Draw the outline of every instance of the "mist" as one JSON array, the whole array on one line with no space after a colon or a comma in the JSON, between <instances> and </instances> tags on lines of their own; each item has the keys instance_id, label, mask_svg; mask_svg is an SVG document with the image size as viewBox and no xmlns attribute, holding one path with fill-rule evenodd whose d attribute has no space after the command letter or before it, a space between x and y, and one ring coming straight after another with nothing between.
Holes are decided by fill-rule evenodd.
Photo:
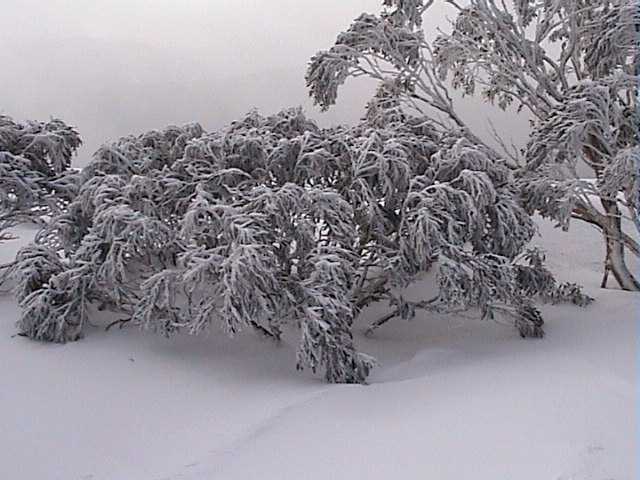
<instances>
[{"instance_id":1,"label":"mist","mask_svg":"<svg viewBox=\"0 0 640 480\"><path fill-rule=\"evenodd\" d=\"M94 0L90 2L78 0L3 0L0 30L0 112L21 120L59 117L78 128L85 142L74 162L78 167L86 164L95 150L104 142L125 135L176 124L198 121L208 130L219 128L254 108L268 114L290 106L301 105L309 115L322 125L357 122L374 88L372 82L364 80L350 81L341 92L337 105L324 114L311 104L305 86L304 75L309 58L317 51L331 46L337 34L362 12L379 12L380 0L325 0L321 2L286 0ZM487 117L491 117L506 140L521 144L528 129L526 116L498 112L475 99L459 103L462 113L481 136L490 138ZM446 26L447 10L434 8L427 18L426 30L434 32L438 25Z\"/></svg>"}]
</instances>

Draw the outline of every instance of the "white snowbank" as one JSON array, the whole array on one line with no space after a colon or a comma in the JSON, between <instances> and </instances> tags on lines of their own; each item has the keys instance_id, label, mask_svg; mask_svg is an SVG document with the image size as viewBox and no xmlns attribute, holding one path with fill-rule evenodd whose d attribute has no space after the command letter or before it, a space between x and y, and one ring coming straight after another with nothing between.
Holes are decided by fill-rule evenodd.
<instances>
[{"instance_id":1,"label":"white snowbank","mask_svg":"<svg viewBox=\"0 0 640 480\"><path fill-rule=\"evenodd\" d=\"M246 334L231 340L220 334L202 338L179 337L169 340L130 329L106 332L96 326L83 341L62 346L39 344L14 336L17 307L9 297L0 297L0 478L26 480L88 480L333 479L536 480L629 480L638 478L638 321L640 317L640 295L598 288L602 254L599 235L589 227L575 223L567 235L541 221L545 237L538 242L549 251L549 262L562 279L581 282L598 303L586 309L568 306L544 306L547 336L544 340L521 340L512 328L465 318L417 318L411 322L396 321L380 329L373 338L358 338L360 348L381 360L369 386L335 386L294 370L294 349ZM0 246L0 262L11 258L19 242Z\"/></svg>"}]
</instances>

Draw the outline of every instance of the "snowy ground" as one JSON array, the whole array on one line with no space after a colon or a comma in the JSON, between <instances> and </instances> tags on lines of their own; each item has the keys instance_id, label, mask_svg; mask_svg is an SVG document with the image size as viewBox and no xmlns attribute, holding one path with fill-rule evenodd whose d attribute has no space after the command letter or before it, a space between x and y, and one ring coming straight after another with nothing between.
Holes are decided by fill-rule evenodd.
<instances>
[{"instance_id":1,"label":"snowy ground","mask_svg":"<svg viewBox=\"0 0 640 480\"><path fill-rule=\"evenodd\" d=\"M638 395L638 322L640 318L640 295L599 289L601 242L594 230L576 223L567 235L541 222L545 237L538 242L549 250L550 264L562 279L581 282L598 302L585 310L569 306L545 307L547 337L542 340L521 340L511 328L467 318L418 318L409 323L399 321L379 330L373 339L357 338L361 349L376 356L381 363L368 386L330 386L309 374L294 372L294 349L249 335L232 340L213 334L208 337L166 339L132 329L107 333L96 326L83 341L62 346L39 344L14 336L17 307L9 297L0 297L0 479L37 480L383 479L486 480L628 480L639 478ZM0 261L9 259L20 242L12 242L0 248Z\"/></svg>"}]
</instances>

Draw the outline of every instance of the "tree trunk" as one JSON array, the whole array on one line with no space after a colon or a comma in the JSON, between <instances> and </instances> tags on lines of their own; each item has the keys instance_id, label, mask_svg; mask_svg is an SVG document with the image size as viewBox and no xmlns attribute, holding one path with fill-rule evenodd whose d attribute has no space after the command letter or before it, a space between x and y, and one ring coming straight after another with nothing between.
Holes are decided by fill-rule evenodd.
<instances>
[{"instance_id":1,"label":"tree trunk","mask_svg":"<svg viewBox=\"0 0 640 480\"><path fill-rule=\"evenodd\" d=\"M603 280L602 287L606 289L606 285L609 272L611 272L618 283L623 290L632 291L640 291L640 283L629 270L625 261L625 247L623 239L621 220L621 213L616 202L602 199L602 204L606 213L605 225L603 225L603 233L605 237L606 247L605 273Z\"/></svg>"},{"instance_id":2,"label":"tree trunk","mask_svg":"<svg viewBox=\"0 0 640 480\"><path fill-rule=\"evenodd\" d=\"M604 210L604 217L598 214L594 216L587 214L593 222L599 225L605 238L606 247L605 271L601 287L606 288L609 272L613 274L621 288L628 291L640 291L640 284L627 267L625 260L625 242L633 251L636 243L622 232L622 216L617 201L601 198L601 203ZM589 135L589 142L596 148L585 148L584 152L599 179L603 173L604 165L599 154L594 152L607 152L608 150L595 135Z\"/></svg>"}]
</instances>

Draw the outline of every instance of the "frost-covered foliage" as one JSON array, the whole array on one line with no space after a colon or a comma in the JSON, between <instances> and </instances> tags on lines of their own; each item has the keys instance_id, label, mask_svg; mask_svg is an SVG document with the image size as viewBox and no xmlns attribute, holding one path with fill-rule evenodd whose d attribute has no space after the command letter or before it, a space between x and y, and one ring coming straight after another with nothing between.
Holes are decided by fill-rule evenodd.
<instances>
[{"instance_id":1,"label":"frost-covered foliage","mask_svg":"<svg viewBox=\"0 0 640 480\"><path fill-rule=\"evenodd\" d=\"M485 318L510 318L523 336L541 336L543 321L532 299L560 292L538 253L525 250L536 228L520 204L510 169L495 158L493 152L473 144L460 132L439 133L428 119L402 116L378 103L376 114L358 126L321 129L295 108L266 118L254 112L220 132L206 133L196 124L122 139L100 149L82 175L82 183L74 200L39 233L34 244L21 251L14 268L17 296L24 311L18 325L22 333L36 339L60 342L78 339L94 305L121 313L123 320L168 335L182 330L195 335L214 327L232 334L248 328L278 340L284 331L293 328L299 332L298 367L323 371L330 382L364 382L375 361L355 348L353 336L353 322L368 304L387 301L393 313L372 325L372 330L394 316L410 319L418 309L440 312L475 309ZM416 302L405 301L398 292L431 269L437 269L440 289L435 297ZM564 292L577 303L589 300L578 291Z\"/></svg>"},{"instance_id":2,"label":"frost-covered foliage","mask_svg":"<svg viewBox=\"0 0 640 480\"><path fill-rule=\"evenodd\" d=\"M81 144L81 140L75 129L56 119L45 122L30 121L23 123L19 123L6 116L0 115L0 211L4 221L9 222L9 213L23 217L33 212L42 213L42 209L56 209L60 203L70 199L77 184L77 179L69 171L72 156Z\"/></svg>"},{"instance_id":3,"label":"frost-covered foliage","mask_svg":"<svg viewBox=\"0 0 640 480\"><path fill-rule=\"evenodd\" d=\"M40 222L43 215L61 211L74 195L79 181L78 177L70 168L71 157L82 143L78 133L60 120L53 119L47 122L28 121L24 123L19 123L4 115L0 115L0 243L16 238L10 233L10 229L21 223L30 222ZM4 284L10 272L7 265L0 265L0 285Z\"/></svg>"},{"instance_id":4,"label":"frost-covered foliage","mask_svg":"<svg viewBox=\"0 0 640 480\"><path fill-rule=\"evenodd\" d=\"M515 2L513 16L491 2L474 2L462 9L451 36L439 38L433 46L425 40L422 18L432 1L384 0L381 15L362 14L330 50L315 55L306 74L311 96L325 109L336 101L339 87L351 76L367 75L381 81L360 125L322 129L294 108L266 118L254 112L220 131L208 133L195 124L123 138L101 148L80 175L70 203L37 236L34 244L21 251L12 270L23 314L18 324L22 333L35 339L63 342L80 338L93 306L120 313L119 324L132 323L168 336L180 331L197 334L215 327L232 335L246 328L276 339L292 329L299 333L297 367L323 371L330 382L364 382L375 361L355 348L353 323L368 305L386 301L391 312L369 326L371 332L393 318L411 319L418 310L442 313L473 309L484 319L509 319L523 337L542 337L543 320L534 301L569 301L582 306L591 301L576 284L558 284L545 266L542 252L527 247L536 228L521 199L524 184L529 209L544 210L533 202L535 181L523 182L529 173L544 171L548 156L543 151L535 164L536 141L531 142L528 171L514 170L516 159L498 153L475 136L456 112L444 79L453 71L454 85L472 94L478 83L490 81L484 96L505 108L514 100L527 107L534 92L526 88L534 74L526 60L534 57L538 69L551 68L534 41L509 51L508 60L524 65L515 84L466 60L468 41L479 26L474 8L496 15L475 42L482 56L495 47L504 33L491 22L516 22L515 38L529 31L542 6L532 2ZM555 118L560 126L579 110L563 96L552 98L570 81L558 71L556 79L538 87L547 109L539 109L537 132L561 135L557 127L542 122ZM637 152L628 144L607 167L609 181L600 182L609 195L621 189L629 192L629 204L637 205ZM566 133L574 141L580 135L610 135L606 122L620 117L616 138L634 139L634 126L616 106L613 96L600 124ZM436 272L437 290L433 297L408 302L400 292L432 269ZM594 82L626 81L610 63L570 57L564 63L591 62L600 75ZM548 214L556 218L566 195L566 179L555 179L543 193L557 193L559 203ZM574 162L573 150L557 137L555 151L564 162ZM627 38L624 28L615 27L614 42ZM629 184L628 168L636 175ZM593 43L602 37L592 33Z\"/></svg>"},{"instance_id":5,"label":"frost-covered foliage","mask_svg":"<svg viewBox=\"0 0 640 480\"><path fill-rule=\"evenodd\" d=\"M457 14L448 33L439 33L433 42L426 40L422 20L435 0L384 0L380 15L363 14L337 39L335 45L312 58L307 74L311 97L325 109L335 103L339 87L350 77L367 76L379 80L381 87L372 105L396 103L395 111L430 116L441 130L460 129L471 142L479 145L483 143L458 115L448 91L449 85L467 95L480 93L486 100L502 109L528 110L534 121L529 145L523 153L506 148L498 155L516 169L527 209L553 219L566 229L572 217L594 224L602 231L607 245L606 272L611 271L623 289L639 290L640 284L624 263L625 250L640 256L640 245L623 230L622 218L627 217L639 228L637 155L640 120L637 102L640 67L640 7L637 0L515 0L511 2L442 0ZM580 165L590 167L597 182L585 182L580 179Z\"/></svg>"}]
</instances>

